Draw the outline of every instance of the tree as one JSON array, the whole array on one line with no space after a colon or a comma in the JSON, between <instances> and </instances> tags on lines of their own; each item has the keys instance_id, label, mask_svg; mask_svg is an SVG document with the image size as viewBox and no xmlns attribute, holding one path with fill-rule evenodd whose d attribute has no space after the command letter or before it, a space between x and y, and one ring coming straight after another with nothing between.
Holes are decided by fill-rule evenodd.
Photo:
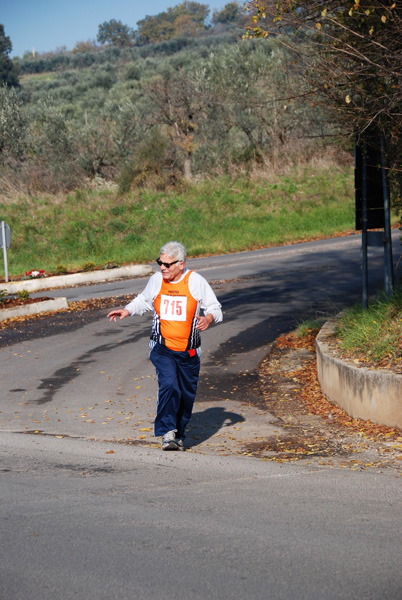
<instances>
[{"instance_id":1,"label":"tree","mask_svg":"<svg viewBox=\"0 0 402 600\"><path fill-rule=\"evenodd\" d=\"M213 25L221 24L225 25L228 24L246 24L246 11L235 2L231 2L227 4L220 10L215 9L213 13L212 20Z\"/></svg>"},{"instance_id":2,"label":"tree","mask_svg":"<svg viewBox=\"0 0 402 600\"><path fill-rule=\"evenodd\" d=\"M19 85L17 68L10 58L9 55L12 50L12 44L10 38L5 35L4 25L0 24L0 82L9 86L17 86Z\"/></svg>"},{"instance_id":3,"label":"tree","mask_svg":"<svg viewBox=\"0 0 402 600\"><path fill-rule=\"evenodd\" d=\"M313 92L335 108L345 129L352 134L362 134L369 130L385 133L387 140L388 160L395 173L402 173L401 167L402 141L402 112L401 108L402 88L402 4L391 0L278 0L255 0L249 4L252 14L252 22L249 27L247 37L267 37L279 29L286 37L286 45L292 49L298 61L303 67L305 78Z\"/></svg>"},{"instance_id":4,"label":"tree","mask_svg":"<svg viewBox=\"0 0 402 600\"><path fill-rule=\"evenodd\" d=\"M132 45L133 37L133 32L131 28L120 21L113 19L99 25L98 30L97 41L101 44L105 44L109 43L113 46L123 47Z\"/></svg>"},{"instance_id":5,"label":"tree","mask_svg":"<svg viewBox=\"0 0 402 600\"><path fill-rule=\"evenodd\" d=\"M199 31L196 24L192 19L190 15L182 15L176 18L174 23L175 31L175 36L196 37Z\"/></svg>"},{"instance_id":6,"label":"tree","mask_svg":"<svg viewBox=\"0 0 402 600\"><path fill-rule=\"evenodd\" d=\"M137 22L138 29L136 32L136 37L141 45L144 45L150 43L155 43L170 39L175 36L175 28L174 23L168 20L166 13L161 13L156 16L147 16L143 19Z\"/></svg>"},{"instance_id":7,"label":"tree","mask_svg":"<svg viewBox=\"0 0 402 600\"><path fill-rule=\"evenodd\" d=\"M210 10L208 5L201 4L193 1L186 0L173 8L168 8L168 13L172 14L174 19L180 16L185 15L189 15L194 22L197 26L197 28L201 30L205 29L205 21L209 14Z\"/></svg>"},{"instance_id":8,"label":"tree","mask_svg":"<svg viewBox=\"0 0 402 600\"><path fill-rule=\"evenodd\" d=\"M178 5L154 16L147 16L136 23L138 28L135 34L140 44L145 44L158 42L170 39L179 35L193 35L205 29L205 22L210 12L208 6L187 0Z\"/></svg>"},{"instance_id":9,"label":"tree","mask_svg":"<svg viewBox=\"0 0 402 600\"><path fill-rule=\"evenodd\" d=\"M162 75L145 85L145 91L150 103L150 109L148 117L149 124L163 126L167 129L173 146L178 154L182 156L184 178L188 181L192 181L192 159L200 127L205 115L206 103L202 88L202 81L197 77L198 73L188 74L183 69L177 71L169 69Z\"/></svg>"},{"instance_id":10,"label":"tree","mask_svg":"<svg viewBox=\"0 0 402 600\"><path fill-rule=\"evenodd\" d=\"M292 63L290 52L280 45L277 39L272 38L265 43L258 42L234 45L210 57L205 72L206 85L209 89L207 115L209 141L210 147L216 149L220 146L220 154L231 153L230 160L250 165L254 162L275 161L279 156L282 161L288 156L292 158L302 147L305 156L308 145L315 145L316 139L322 134L325 123L327 133L331 133L331 122L329 118L326 123L322 117L322 112L315 107L300 92L300 75L297 69Z\"/></svg>"},{"instance_id":11,"label":"tree","mask_svg":"<svg viewBox=\"0 0 402 600\"><path fill-rule=\"evenodd\" d=\"M72 51L74 53L91 53L97 50L96 43L93 41L88 40L86 41L77 41Z\"/></svg>"},{"instance_id":12,"label":"tree","mask_svg":"<svg viewBox=\"0 0 402 600\"><path fill-rule=\"evenodd\" d=\"M0 88L0 164L7 162L8 158L19 159L23 154L24 149L25 123L21 111L21 102L14 88L9 88L4 83Z\"/></svg>"},{"instance_id":13,"label":"tree","mask_svg":"<svg viewBox=\"0 0 402 600\"><path fill-rule=\"evenodd\" d=\"M45 101L39 101L32 112L28 117L27 133L25 138L26 152L26 158L23 171L20 176L25 181L30 193L40 190L52 193L62 190L74 189L82 179L83 173L78 162L78 155L77 140L72 123L67 116L65 111L55 106L51 97L47 97Z\"/></svg>"}]
</instances>

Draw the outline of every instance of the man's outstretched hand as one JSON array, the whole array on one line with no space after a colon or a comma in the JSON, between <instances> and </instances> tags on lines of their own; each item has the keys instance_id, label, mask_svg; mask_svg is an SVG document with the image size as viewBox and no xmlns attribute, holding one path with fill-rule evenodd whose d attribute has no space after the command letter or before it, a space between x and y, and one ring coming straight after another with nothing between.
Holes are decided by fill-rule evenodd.
<instances>
[{"instance_id":1,"label":"man's outstretched hand","mask_svg":"<svg viewBox=\"0 0 402 600\"><path fill-rule=\"evenodd\" d=\"M108 313L107 318L111 321L112 321L116 322L119 317L120 320L125 318L130 315L129 311L126 309L117 309Z\"/></svg>"}]
</instances>

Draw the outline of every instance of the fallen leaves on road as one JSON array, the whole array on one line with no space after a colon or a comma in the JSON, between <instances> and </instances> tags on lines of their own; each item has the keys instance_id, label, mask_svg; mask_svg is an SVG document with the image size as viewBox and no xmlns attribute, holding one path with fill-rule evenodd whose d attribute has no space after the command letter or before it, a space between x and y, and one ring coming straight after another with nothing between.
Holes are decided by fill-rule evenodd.
<instances>
[{"instance_id":1,"label":"fallen leaves on road","mask_svg":"<svg viewBox=\"0 0 402 600\"><path fill-rule=\"evenodd\" d=\"M135 296L131 294L106 298L98 298L82 301L70 302L68 308L55 311L51 311L33 315L28 315L20 316L5 320L0 322L0 346L5 347L9 345L33 339L47 335L52 335L78 329L87 324L101 318L105 318L110 309L124 306Z\"/></svg>"},{"instance_id":2,"label":"fallen leaves on road","mask_svg":"<svg viewBox=\"0 0 402 600\"><path fill-rule=\"evenodd\" d=\"M281 420L281 427L287 433L280 432L261 442L247 445L247 449L265 460L281 462L315 458L320 465L337 466L359 470L369 467L383 468L387 467L400 468L402 444L402 432L398 429L384 426L360 419L353 418L342 409L328 402L322 394L317 376L315 353L315 332L301 338L295 332L279 337L273 350L262 363L260 369L260 381L268 409ZM301 350L300 360L294 362L294 354Z\"/></svg>"},{"instance_id":3,"label":"fallen leaves on road","mask_svg":"<svg viewBox=\"0 0 402 600\"><path fill-rule=\"evenodd\" d=\"M380 439L394 440L398 438L402 440L402 432L398 429L375 424L368 420L356 419L352 418L346 411L327 401L322 394L317 375L316 363L315 360L305 366L301 371L291 372L287 374L302 385L302 390L299 392L300 398L305 404L309 411L313 414L319 415L343 426L356 433L361 433L365 436ZM280 337L277 341L278 348L307 348L312 351L315 351L315 334L310 334L304 338L298 337L294 332Z\"/></svg>"},{"instance_id":4,"label":"fallen leaves on road","mask_svg":"<svg viewBox=\"0 0 402 600\"><path fill-rule=\"evenodd\" d=\"M98 309L107 309L125 305L135 297L134 293L129 295L125 295L102 298L95 298L86 300L69 302L67 308L56 311L49 311L42 313L30 315L23 315L5 320L0 322L0 330L15 327L26 321L38 321L47 319L52 315L62 315L63 313L82 312L92 311ZM38 299L32 298L32 301L44 300L45 298Z\"/></svg>"},{"instance_id":5,"label":"fallen leaves on road","mask_svg":"<svg viewBox=\"0 0 402 600\"><path fill-rule=\"evenodd\" d=\"M128 294L130 295L117 296L102 298L95 298L87 300L69 302L68 308L63 310L70 312L77 311L88 311L96 309L102 309L113 308L116 306L123 306L132 300L137 294Z\"/></svg>"}]
</instances>

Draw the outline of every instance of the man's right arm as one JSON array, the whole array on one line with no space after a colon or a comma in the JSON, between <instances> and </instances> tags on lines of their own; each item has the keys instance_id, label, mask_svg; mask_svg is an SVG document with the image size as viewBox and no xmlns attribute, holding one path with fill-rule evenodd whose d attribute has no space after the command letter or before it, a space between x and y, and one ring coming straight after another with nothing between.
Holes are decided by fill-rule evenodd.
<instances>
[{"instance_id":1,"label":"man's right arm","mask_svg":"<svg viewBox=\"0 0 402 600\"><path fill-rule=\"evenodd\" d=\"M152 275L143 291L138 295L128 304L122 309L117 309L110 312L107 317L116 322L117 318L122 319L126 318L128 316L141 315L148 311L153 310L153 302L160 288L162 278L161 277L160 273L156 273Z\"/></svg>"},{"instance_id":2,"label":"man's right arm","mask_svg":"<svg viewBox=\"0 0 402 600\"><path fill-rule=\"evenodd\" d=\"M138 295L128 304L125 307L131 316L137 315L140 316L146 312L153 310L153 302L161 286L162 278L161 274L159 272L152 275L143 291Z\"/></svg>"}]
</instances>

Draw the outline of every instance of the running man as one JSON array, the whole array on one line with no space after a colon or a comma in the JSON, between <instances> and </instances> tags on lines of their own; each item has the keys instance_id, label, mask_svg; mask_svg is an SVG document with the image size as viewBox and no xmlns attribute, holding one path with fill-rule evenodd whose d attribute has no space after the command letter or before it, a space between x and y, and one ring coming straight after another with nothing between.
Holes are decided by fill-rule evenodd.
<instances>
[{"instance_id":1,"label":"running man","mask_svg":"<svg viewBox=\"0 0 402 600\"><path fill-rule=\"evenodd\" d=\"M162 436L162 450L184 450L185 429L191 417L199 379L201 347L201 331L205 331L213 323L219 323L223 319L221 306L208 282L199 274L186 268L187 249L180 242L172 241L161 247L159 257L156 261L160 267L160 271L151 276L145 289L124 308L111 311L107 316L112 321L136 315L141 315L148 311L154 311L149 345L151 361L155 367L158 379L158 399L154 430L155 437Z\"/></svg>"}]
</instances>

